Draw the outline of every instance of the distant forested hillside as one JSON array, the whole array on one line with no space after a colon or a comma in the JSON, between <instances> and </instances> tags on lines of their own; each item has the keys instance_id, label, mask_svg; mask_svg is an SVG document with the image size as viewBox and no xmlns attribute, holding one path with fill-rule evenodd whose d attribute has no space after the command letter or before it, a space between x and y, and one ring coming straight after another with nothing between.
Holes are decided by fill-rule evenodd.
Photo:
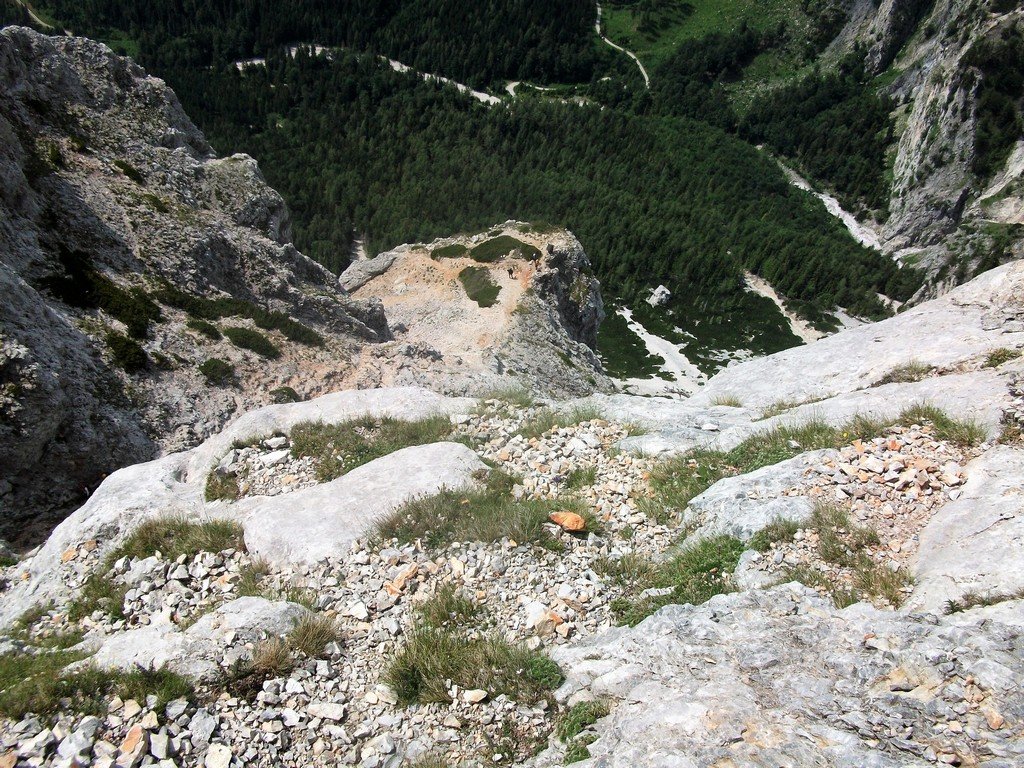
<instances>
[{"instance_id":1,"label":"distant forested hillside","mask_svg":"<svg viewBox=\"0 0 1024 768\"><path fill-rule=\"evenodd\" d=\"M369 57L348 54L328 60L307 55L271 57L268 66L199 77L184 90L195 114L206 116L203 127L221 152L240 149L259 157L270 182L284 193L296 215L300 247L326 263L342 267L353 232L367 235L371 251L464 229L475 229L509 217L550 220L573 228L595 260L601 278L624 295L663 281L691 299L704 298L723 308L743 300L741 274L744 268L756 271L787 295L827 309L838 303L864 315L881 315L877 291L905 298L911 282L888 261L856 244L845 230L807 195L789 186L774 163L746 144L710 126L689 120L560 103L548 99L520 100L509 107L489 109L454 92L390 70Z\"/></svg>"},{"instance_id":2,"label":"distant forested hillside","mask_svg":"<svg viewBox=\"0 0 1024 768\"><path fill-rule=\"evenodd\" d=\"M535 79L547 81L588 81L592 75L596 51L592 35L596 9L592 0L474 0L321 0L95 0L46 0L42 5L73 32L111 41L128 40L125 49L147 66L162 69L193 68L258 56L279 45L301 43L345 46L382 53L422 71L443 74L478 87L509 79Z\"/></svg>"}]
</instances>

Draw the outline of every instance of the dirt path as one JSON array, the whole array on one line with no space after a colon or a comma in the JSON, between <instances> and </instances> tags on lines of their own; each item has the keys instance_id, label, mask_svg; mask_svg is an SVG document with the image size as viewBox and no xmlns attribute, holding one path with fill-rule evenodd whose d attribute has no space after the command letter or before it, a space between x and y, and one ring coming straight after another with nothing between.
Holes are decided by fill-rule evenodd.
<instances>
[{"instance_id":1,"label":"dirt path","mask_svg":"<svg viewBox=\"0 0 1024 768\"><path fill-rule=\"evenodd\" d=\"M28 3L23 0L18 0L18 2L27 12L34 23L41 27L48 29L54 29L54 27L46 22L38 16L32 7Z\"/></svg>"},{"instance_id":2,"label":"dirt path","mask_svg":"<svg viewBox=\"0 0 1024 768\"><path fill-rule=\"evenodd\" d=\"M595 29L600 39L613 48L625 54L634 60L638 67L644 79L646 88L650 90L650 78L644 66L637 56L631 51L615 43L601 33L601 23L602 9L600 3L597 3L597 18L595 24Z\"/></svg>"}]
</instances>

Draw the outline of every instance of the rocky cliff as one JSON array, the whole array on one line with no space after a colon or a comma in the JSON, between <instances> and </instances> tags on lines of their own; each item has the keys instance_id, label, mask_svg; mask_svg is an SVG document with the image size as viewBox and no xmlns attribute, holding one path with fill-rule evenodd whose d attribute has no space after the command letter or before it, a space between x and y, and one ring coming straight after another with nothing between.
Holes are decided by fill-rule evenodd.
<instances>
[{"instance_id":1,"label":"rocky cliff","mask_svg":"<svg viewBox=\"0 0 1024 768\"><path fill-rule=\"evenodd\" d=\"M896 137L891 154L892 180L888 218L878 227L884 250L927 269L933 281L926 293L940 292L973 273L981 263L987 268L1004 260L1024 256L1021 173L1024 169L1024 140L1018 136L1015 147L998 168L979 171L977 162L981 111L988 98L983 96L985 85L996 73L983 71L978 53L989 46L1004 45L1024 25L1024 11L1015 3L954 0L911 2L861 0L849 6L849 21L825 56L836 56L860 48L868 71L875 75L886 73L887 84L880 88L895 101Z\"/></svg>"},{"instance_id":2,"label":"rocky cliff","mask_svg":"<svg viewBox=\"0 0 1024 768\"><path fill-rule=\"evenodd\" d=\"M331 274L291 245L288 209L248 156L217 158L166 85L101 45L82 38L48 37L12 26L0 33L0 242L0 279L4 294L0 322L0 537L23 543L37 539L116 468L198 443L236 414L270 402L306 398L344 387L408 382L431 383L446 391L480 391L506 383L508 374L553 394L578 394L604 381L590 346L601 317L600 297L579 243L565 233L535 240L545 251L536 283L510 323L488 335L486 351L466 336L447 340L443 359L430 343L410 343L404 320L393 338L379 298L388 292L364 290L353 300ZM471 326L488 312L469 301L461 320ZM488 355L488 365L457 366L463 354ZM551 342L527 352L524 339ZM413 301L413 316L430 315ZM558 241L560 249L549 254L545 243ZM440 338L449 331L431 326Z\"/></svg>"}]
</instances>

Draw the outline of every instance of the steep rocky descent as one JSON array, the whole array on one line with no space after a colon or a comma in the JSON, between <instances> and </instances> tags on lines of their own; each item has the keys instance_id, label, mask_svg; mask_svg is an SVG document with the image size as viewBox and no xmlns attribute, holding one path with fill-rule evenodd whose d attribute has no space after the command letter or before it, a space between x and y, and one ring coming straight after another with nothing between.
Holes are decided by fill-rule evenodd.
<instances>
[{"instance_id":1,"label":"steep rocky descent","mask_svg":"<svg viewBox=\"0 0 1024 768\"><path fill-rule=\"evenodd\" d=\"M452 394L479 394L517 384L543 396L563 398L612 389L593 350L604 310L598 284L582 246L569 231L553 229L541 231L526 223L510 221L475 236L446 238L427 244L405 245L369 260L355 262L339 280L357 299L380 300L392 327L393 341L363 349L352 384L358 386L417 385ZM480 297L467 276L472 275L494 295Z\"/></svg>"},{"instance_id":2,"label":"steep rocky descent","mask_svg":"<svg viewBox=\"0 0 1024 768\"><path fill-rule=\"evenodd\" d=\"M85 39L49 37L11 26L0 32L0 209L0 284L4 299L0 309L2 408L0 443L0 537L29 539L114 468L191 444L220 427L231 414L270 401L272 390L289 385L305 396L333 388L359 343L386 338L387 328L379 305L351 301L337 289L333 276L290 245L289 214L280 196L266 186L254 161L244 155L218 160L166 85L103 46ZM221 337L227 325L244 327L239 343L251 341L254 321L275 346L260 348L273 359L240 349ZM212 388L199 365L215 358L224 360L206 374L222 383ZM230 299L230 306L219 306L204 299Z\"/></svg>"},{"instance_id":3,"label":"steep rocky descent","mask_svg":"<svg viewBox=\"0 0 1024 768\"><path fill-rule=\"evenodd\" d=\"M892 179L888 218L877 227L884 250L926 268L934 280L927 293L941 292L973 271L993 247L1003 259L1024 256L1021 203L1024 141L1018 138L1015 151L990 178L979 178L975 168L981 87L984 76L971 55L983 45L998 40L1024 21L1024 11L1018 4L938 0L934 3L861 0L851 4L849 21L826 55L833 57L862 45L869 74L892 73L892 82L881 88L897 103L895 144L891 155ZM964 264L958 277L955 268Z\"/></svg>"}]
</instances>

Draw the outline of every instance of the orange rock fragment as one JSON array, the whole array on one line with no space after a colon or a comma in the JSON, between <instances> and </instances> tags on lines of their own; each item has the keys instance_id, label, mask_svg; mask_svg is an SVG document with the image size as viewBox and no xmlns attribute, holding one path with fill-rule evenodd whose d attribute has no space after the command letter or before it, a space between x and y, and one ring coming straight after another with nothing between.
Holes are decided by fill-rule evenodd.
<instances>
[{"instance_id":1,"label":"orange rock fragment","mask_svg":"<svg viewBox=\"0 0 1024 768\"><path fill-rule=\"evenodd\" d=\"M583 532L586 528L586 523L583 517L575 513L563 511L557 511L549 515L549 519L564 530L571 532Z\"/></svg>"}]
</instances>

